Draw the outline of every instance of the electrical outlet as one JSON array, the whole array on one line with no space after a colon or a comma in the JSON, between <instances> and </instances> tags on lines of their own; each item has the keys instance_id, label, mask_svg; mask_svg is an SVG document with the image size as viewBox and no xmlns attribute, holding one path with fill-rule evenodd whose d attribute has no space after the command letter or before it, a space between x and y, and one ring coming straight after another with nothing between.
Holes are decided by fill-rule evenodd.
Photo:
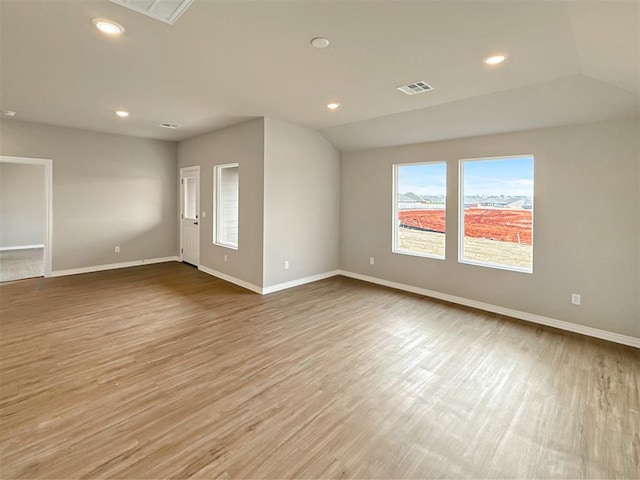
<instances>
[{"instance_id":1,"label":"electrical outlet","mask_svg":"<svg viewBox=\"0 0 640 480\"><path fill-rule=\"evenodd\" d=\"M116 253L120 253L120 246L115 246L114 252Z\"/></svg>"},{"instance_id":2,"label":"electrical outlet","mask_svg":"<svg viewBox=\"0 0 640 480\"><path fill-rule=\"evenodd\" d=\"M289 261L284 261L284 268L285 270L289 269Z\"/></svg>"},{"instance_id":3,"label":"electrical outlet","mask_svg":"<svg viewBox=\"0 0 640 480\"><path fill-rule=\"evenodd\" d=\"M579 294L573 293L571 296L571 303L574 305L580 305L581 303L581 295Z\"/></svg>"},{"instance_id":4,"label":"electrical outlet","mask_svg":"<svg viewBox=\"0 0 640 480\"><path fill-rule=\"evenodd\" d=\"M202 211L202 218L206 218L206 211Z\"/></svg>"},{"instance_id":5,"label":"electrical outlet","mask_svg":"<svg viewBox=\"0 0 640 480\"><path fill-rule=\"evenodd\" d=\"M375 264L375 260L374 257L370 257L369 261L370 265L374 265Z\"/></svg>"},{"instance_id":6,"label":"electrical outlet","mask_svg":"<svg viewBox=\"0 0 640 480\"><path fill-rule=\"evenodd\" d=\"M225 263L229 262L228 261L228 256L225 254L223 257L224 264Z\"/></svg>"}]
</instances>

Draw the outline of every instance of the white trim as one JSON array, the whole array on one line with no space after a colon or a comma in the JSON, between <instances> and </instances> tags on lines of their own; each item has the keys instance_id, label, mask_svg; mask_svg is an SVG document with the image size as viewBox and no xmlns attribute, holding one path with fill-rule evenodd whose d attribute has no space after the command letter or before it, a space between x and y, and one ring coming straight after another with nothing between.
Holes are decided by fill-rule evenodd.
<instances>
[{"instance_id":1,"label":"white trim","mask_svg":"<svg viewBox=\"0 0 640 480\"><path fill-rule=\"evenodd\" d=\"M409 285L399 283L356 273L341 270L339 273L344 276L384 286L446 301L503 315L580 334L634 347L640 348L640 338L621 334L542 316L464 298Z\"/></svg>"},{"instance_id":2,"label":"white trim","mask_svg":"<svg viewBox=\"0 0 640 480\"><path fill-rule=\"evenodd\" d=\"M200 265L198 269L203 272L226 281L252 291L259 294L262 294L262 288L258 286L237 278L218 271L212 269L208 267Z\"/></svg>"},{"instance_id":3,"label":"white trim","mask_svg":"<svg viewBox=\"0 0 640 480\"><path fill-rule=\"evenodd\" d=\"M53 223L53 160L41 158L6 156L0 155L0 163L9 163L33 165L40 165L44 166L45 194L45 228L43 258L43 273L44 277L52 277Z\"/></svg>"},{"instance_id":4,"label":"white trim","mask_svg":"<svg viewBox=\"0 0 640 480\"><path fill-rule=\"evenodd\" d=\"M287 282L274 285L262 288L262 294L264 295L283 290L302 285L314 282L335 276L340 274L340 270L335 270L331 271L318 274L301 278Z\"/></svg>"},{"instance_id":5,"label":"white trim","mask_svg":"<svg viewBox=\"0 0 640 480\"><path fill-rule=\"evenodd\" d=\"M310 283L342 274L340 270L335 270L290 281L266 287L261 287L238 278L212 269L202 265L197 268L207 274L208 274L229 282L247 289L261 295L265 295L279 291Z\"/></svg>"},{"instance_id":6,"label":"white trim","mask_svg":"<svg viewBox=\"0 0 640 480\"><path fill-rule=\"evenodd\" d=\"M18 246L4 247L0 247L0 251L7 251L20 250L31 249L40 248L44 248L44 244L40 244L36 245L24 245Z\"/></svg>"},{"instance_id":7,"label":"white trim","mask_svg":"<svg viewBox=\"0 0 640 480\"><path fill-rule=\"evenodd\" d=\"M70 269L53 271L51 275L52 277L56 277L101 271L132 267L137 266L175 261L180 261L177 256L172 256L168 257L164 257L131 261L111 264L100 265Z\"/></svg>"}]
</instances>

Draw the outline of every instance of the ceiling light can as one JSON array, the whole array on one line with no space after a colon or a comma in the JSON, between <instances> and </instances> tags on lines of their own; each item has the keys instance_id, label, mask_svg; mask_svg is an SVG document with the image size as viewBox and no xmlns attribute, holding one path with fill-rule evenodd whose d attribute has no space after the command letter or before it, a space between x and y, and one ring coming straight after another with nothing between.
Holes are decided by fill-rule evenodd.
<instances>
[{"instance_id":1,"label":"ceiling light can","mask_svg":"<svg viewBox=\"0 0 640 480\"><path fill-rule=\"evenodd\" d=\"M341 104L337 102L327 103L327 108L331 110L335 110L339 108L341 105Z\"/></svg>"},{"instance_id":2,"label":"ceiling light can","mask_svg":"<svg viewBox=\"0 0 640 480\"><path fill-rule=\"evenodd\" d=\"M122 110L118 110L114 112L118 117L125 118L129 116L130 114L129 112Z\"/></svg>"},{"instance_id":3,"label":"ceiling light can","mask_svg":"<svg viewBox=\"0 0 640 480\"><path fill-rule=\"evenodd\" d=\"M504 62L508 57L509 56L505 53L498 53L500 54L495 54L488 56L483 59L483 62L488 65L496 65Z\"/></svg>"},{"instance_id":4,"label":"ceiling light can","mask_svg":"<svg viewBox=\"0 0 640 480\"><path fill-rule=\"evenodd\" d=\"M311 45L316 48L321 49L325 48L330 44L329 40L323 37L316 37L311 40Z\"/></svg>"},{"instance_id":5,"label":"ceiling light can","mask_svg":"<svg viewBox=\"0 0 640 480\"><path fill-rule=\"evenodd\" d=\"M93 25L102 32L111 35L118 35L124 32L124 27L116 22L107 19L101 18L93 18L92 21Z\"/></svg>"}]
</instances>

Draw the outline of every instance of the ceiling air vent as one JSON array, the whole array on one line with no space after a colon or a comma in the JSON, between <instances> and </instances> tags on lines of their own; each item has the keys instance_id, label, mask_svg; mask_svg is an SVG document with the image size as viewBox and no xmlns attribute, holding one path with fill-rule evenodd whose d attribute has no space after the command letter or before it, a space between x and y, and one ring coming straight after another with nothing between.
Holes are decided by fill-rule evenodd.
<instances>
[{"instance_id":1,"label":"ceiling air vent","mask_svg":"<svg viewBox=\"0 0 640 480\"><path fill-rule=\"evenodd\" d=\"M166 23L171 25L180 17L194 0L109 0L112 2Z\"/></svg>"},{"instance_id":2,"label":"ceiling air vent","mask_svg":"<svg viewBox=\"0 0 640 480\"><path fill-rule=\"evenodd\" d=\"M162 123L158 126L165 128L172 129L176 129L180 127L179 125L169 123L165 122L166 123Z\"/></svg>"},{"instance_id":3,"label":"ceiling air vent","mask_svg":"<svg viewBox=\"0 0 640 480\"><path fill-rule=\"evenodd\" d=\"M401 86L396 88L407 95L412 95L428 91L433 90L433 87L423 81L419 81Z\"/></svg>"}]
</instances>

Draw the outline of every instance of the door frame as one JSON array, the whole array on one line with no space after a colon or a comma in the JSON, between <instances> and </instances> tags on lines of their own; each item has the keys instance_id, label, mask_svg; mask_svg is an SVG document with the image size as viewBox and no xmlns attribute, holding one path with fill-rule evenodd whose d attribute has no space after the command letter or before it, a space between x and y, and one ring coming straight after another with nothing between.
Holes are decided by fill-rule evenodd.
<instances>
[{"instance_id":1,"label":"door frame","mask_svg":"<svg viewBox=\"0 0 640 480\"><path fill-rule=\"evenodd\" d=\"M179 248L179 258L182 263L183 261L183 229L182 225L184 205L184 193L183 174L189 172L196 172L198 181L196 204L198 224L198 232L200 232L201 221L200 214L200 165L195 166L183 167L179 168L179 206L178 219L180 243ZM198 266L200 263L200 238L198 238Z\"/></svg>"},{"instance_id":2,"label":"door frame","mask_svg":"<svg viewBox=\"0 0 640 480\"><path fill-rule=\"evenodd\" d=\"M52 277L52 253L53 241L52 230L53 218L52 214L53 200L53 159L22 157L0 155L0 163L8 163L28 165L40 165L44 166L45 194L45 227L43 257L43 268L44 278Z\"/></svg>"}]
</instances>

